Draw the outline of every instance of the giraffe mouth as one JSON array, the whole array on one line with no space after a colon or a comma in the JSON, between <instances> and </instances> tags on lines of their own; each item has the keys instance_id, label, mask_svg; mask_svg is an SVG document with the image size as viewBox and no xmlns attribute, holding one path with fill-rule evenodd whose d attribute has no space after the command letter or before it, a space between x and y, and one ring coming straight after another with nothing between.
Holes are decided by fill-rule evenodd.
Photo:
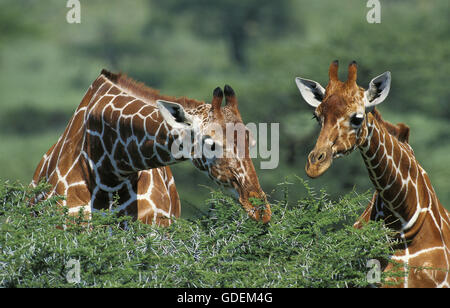
<instances>
[{"instance_id":1,"label":"giraffe mouth","mask_svg":"<svg viewBox=\"0 0 450 308\"><path fill-rule=\"evenodd\" d=\"M316 178L320 176L328 170L332 163L334 159L342 157L347 156L353 152L355 148L355 146L347 149L338 150L332 147L330 148L323 148L316 150L314 150L309 154L306 166L305 165L305 170L307 174L310 178Z\"/></svg>"},{"instance_id":2,"label":"giraffe mouth","mask_svg":"<svg viewBox=\"0 0 450 308\"><path fill-rule=\"evenodd\" d=\"M265 204L259 205L254 205L249 199L245 199L239 198L239 201L249 216L251 218L256 221L261 221L265 224L269 222L271 218L271 214L270 205L265 200Z\"/></svg>"},{"instance_id":3,"label":"giraffe mouth","mask_svg":"<svg viewBox=\"0 0 450 308\"><path fill-rule=\"evenodd\" d=\"M349 148L351 149L347 149L342 151L334 151L333 154L332 158L334 159L342 157L347 156L351 153L353 152L354 148Z\"/></svg>"},{"instance_id":4,"label":"giraffe mouth","mask_svg":"<svg viewBox=\"0 0 450 308\"><path fill-rule=\"evenodd\" d=\"M334 149L332 149L333 153L333 159L342 157L350 155L350 154L355 150L356 146L353 146L347 149L340 150Z\"/></svg>"},{"instance_id":5,"label":"giraffe mouth","mask_svg":"<svg viewBox=\"0 0 450 308\"><path fill-rule=\"evenodd\" d=\"M233 185L236 192L235 195L236 198L252 220L258 221L262 221L264 224L269 222L271 218L271 212L270 205L267 201L266 195L262 192L250 191L243 189L237 185Z\"/></svg>"}]
</instances>

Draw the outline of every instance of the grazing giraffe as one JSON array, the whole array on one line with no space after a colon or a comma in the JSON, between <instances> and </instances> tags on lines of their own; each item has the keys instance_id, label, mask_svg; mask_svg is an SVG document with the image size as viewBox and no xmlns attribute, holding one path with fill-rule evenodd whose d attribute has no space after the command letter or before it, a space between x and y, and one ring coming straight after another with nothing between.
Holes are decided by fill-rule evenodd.
<instances>
[{"instance_id":1,"label":"grazing giraffe","mask_svg":"<svg viewBox=\"0 0 450 308\"><path fill-rule=\"evenodd\" d=\"M42 158L35 172L32 186L44 179L52 185L50 192L38 198L45 199L55 194L67 196L61 203L69 208L69 212L78 212L81 207L88 211L112 208L122 214L129 215L146 223L170 224L170 217L180 215L180 202L169 165L189 159L196 168L204 172L215 182L233 192L252 219L269 222L271 214L266 197L260 186L248 149L244 155L236 155L236 148L225 143L220 134L209 128L224 128L228 122L239 123L243 126L235 93L231 87L225 86L226 105L222 107L223 91L219 88L215 89L212 104L185 98L177 98L161 95L156 91L121 74L115 74L103 70L90 87L61 137ZM199 143L209 145L210 152L200 153L202 155L174 155L172 150L176 143L180 148L187 143L180 142L190 135L192 148L183 149L190 154ZM264 199L265 209L253 207L251 197ZM254 142L246 129L246 146ZM225 155L216 155L219 148Z\"/></svg>"},{"instance_id":2,"label":"grazing giraffe","mask_svg":"<svg viewBox=\"0 0 450 308\"><path fill-rule=\"evenodd\" d=\"M303 98L307 103L315 108L314 114L321 126L321 131L314 148L308 157L305 169L308 176L312 178L319 177L329 168L334 158L346 155L358 148L366 165L370 178L376 189L376 193L374 197L376 210L371 212L370 219L385 217L388 226L397 232L400 244L391 259L405 270L405 276L391 280L397 287L450 287L450 219L448 211L441 205L434 191L427 174L417 161L411 148L407 142L409 131L405 126L399 128L398 137L390 124L381 119L380 114L373 108L385 99L389 91L391 77L389 71L371 80L367 91L356 84L357 72L357 65L355 61L349 64L348 80L342 83L338 78L338 62L334 60L329 69L329 83L325 89L315 81L299 78L295 79ZM394 265L390 262L385 271L393 269ZM383 213L378 210L382 202Z\"/></svg>"}]
</instances>

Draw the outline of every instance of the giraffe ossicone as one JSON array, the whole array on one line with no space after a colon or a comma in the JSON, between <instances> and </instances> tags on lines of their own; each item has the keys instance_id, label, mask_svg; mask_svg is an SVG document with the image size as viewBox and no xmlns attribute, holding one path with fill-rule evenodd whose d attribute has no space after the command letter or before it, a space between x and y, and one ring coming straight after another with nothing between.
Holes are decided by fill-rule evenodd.
<instances>
[{"instance_id":1,"label":"giraffe ossicone","mask_svg":"<svg viewBox=\"0 0 450 308\"><path fill-rule=\"evenodd\" d=\"M103 70L97 79L92 83L61 136L42 158L34 174L32 186L45 179L53 187L47 194L39 197L48 198L56 194L67 196L61 203L69 208L69 212L76 212L80 207L92 211L98 209L112 209L134 217L146 223L170 224L172 216L180 217L180 201L169 165L188 160L198 169L208 175L214 182L232 191L251 218L267 223L270 219L271 213L266 196L260 186L252 160L248 155L240 156L234 155L235 147L221 149L225 143L218 134L212 134L210 127L219 127L226 130L226 123L242 123L235 94L231 87L226 86L225 97L226 105L222 106L223 92L219 87L214 90L213 99L211 104L183 97L179 98L163 95L158 92L121 74L116 74ZM199 145L209 148L209 156L202 152L196 156L174 156L171 150L174 143L182 141L187 136L192 139L192 147L188 151ZM250 201L252 197L261 198L265 204L262 208L254 206ZM229 152L226 157L215 157L213 147ZM250 142L247 134L245 146Z\"/></svg>"},{"instance_id":2,"label":"giraffe ossicone","mask_svg":"<svg viewBox=\"0 0 450 308\"><path fill-rule=\"evenodd\" d=\"M398 233L400 243L391 259L406 269L404 277L391 279L397 287L450 287L450 214L442 205L438 199L427 174L415 158L414 153L408 142L409 128L402 123L394 125L383 120L375 107L386 99L390 88L391 75L388 71L371 80L367 90L357 85L357 64L353 60L348 67L348 79L343 82L338 79L338 61L333 61L329 68L329 82L326 88L314 81L301 78L294 79L304 100L314 108L314 114L322 128L314 148L308 156L305 170L308 176L315 178L324 174L331 166L333 159L347 155L358 149L367 168L371 180L376 189L373 199L361 217L361 221L383 219L388 226ZM384 271L392 270L394 266L390 263ZM363 226L359 220L354 226Z\"/></svg>"}]
</instances>

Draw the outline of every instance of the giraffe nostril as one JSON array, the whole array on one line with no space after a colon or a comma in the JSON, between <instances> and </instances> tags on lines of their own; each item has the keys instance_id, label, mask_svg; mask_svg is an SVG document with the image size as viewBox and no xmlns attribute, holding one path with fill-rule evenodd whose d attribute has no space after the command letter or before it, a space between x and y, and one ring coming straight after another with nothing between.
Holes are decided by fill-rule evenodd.
<instances>
[{"instance_id":1,"label":"giraffe nostril","mask_svg":"<svg viewBox=\"0 0 450 308\"><path fill-rule=\"evenodd\" d=\"M324 152L320 153L320 154L317 159L318 162L322 162L326 157L326 153Z\"/></svg>"}]
</instances>

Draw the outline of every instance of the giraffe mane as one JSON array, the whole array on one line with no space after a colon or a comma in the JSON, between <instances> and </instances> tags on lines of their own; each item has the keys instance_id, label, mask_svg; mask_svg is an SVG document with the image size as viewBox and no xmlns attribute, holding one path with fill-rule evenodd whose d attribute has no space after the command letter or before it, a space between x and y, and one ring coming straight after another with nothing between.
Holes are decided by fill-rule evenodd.
<instances>
[{"instance_id":1,"label":"giraffe mane","mask_svg":"<svg viewBox=\"0 0 450 308\"><path fill-rule=\"evenodd\" d=\"M389 122L382 119L381 115L375 107L372 112L373 115L377 121L385 127L389 134L393 136L398 140L405 143L409 143L409 139L410 129L406 124L402 123L393 124Z\"/></svg>"},{"instance_id":2,"label":"giraffe mane","mask_svg":"<svg viewBox=\"0 0 450 308\"><path fill-rule=\"evenodd\" d=\"M118 73L113 73L105 69L101 70L101 75L102 75L114 84L147 102L148 101L155 101L159 99L164 100L175 102L181 105L186 108L194 108L200 105L204 104L204 102L193 99L188 98L184 96L180 97L177 97L160 94L158 90L147 86L142 82L137 81L120 72Z\"/></svg>"}]
</instances>

